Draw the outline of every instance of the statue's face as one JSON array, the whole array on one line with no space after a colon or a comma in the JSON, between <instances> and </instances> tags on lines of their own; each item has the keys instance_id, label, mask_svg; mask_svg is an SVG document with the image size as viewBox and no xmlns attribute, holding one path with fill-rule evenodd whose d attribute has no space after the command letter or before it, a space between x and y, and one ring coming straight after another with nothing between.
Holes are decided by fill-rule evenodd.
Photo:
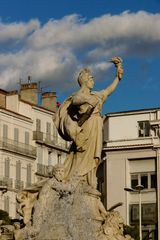
<instances>
[{"instance_id":1,"label":"statue's face","mask_svg":"<svg viewBox=\"0 0 160 240\"><path fill-rule=\"evenodd\" d=\"M94 87L94 83L93 76L89 73L85 73L83 77L83 81L82 81L85 86L90 89L92 89Z\"/></svg>"},{"instance_id":2,"label":"statue's face","mask_svg":"<svg viewBox=\"0 0 160 240\"><path fill-rule=\"evenodd\" d=\"M54 175L55 177L58 181L62 181L64 178L64 169L62 168L57 168L55 171Z\"/></svg>"}]
</instances>

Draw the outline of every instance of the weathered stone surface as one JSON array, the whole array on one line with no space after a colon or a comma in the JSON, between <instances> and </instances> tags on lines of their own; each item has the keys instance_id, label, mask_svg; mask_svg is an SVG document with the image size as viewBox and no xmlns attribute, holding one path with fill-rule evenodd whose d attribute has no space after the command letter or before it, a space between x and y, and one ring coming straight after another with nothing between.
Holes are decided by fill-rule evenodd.
<instances>
[{"instance_id":1,"label":"weathered stone surface","mask_svg":"<svg viewBox=\"0 0 160 240\"><path fill-rule=\"evenodd\" d=\"M116 57L111 60L115 64L117 71L116 76L113 82L105 89L101 91L93 92L91 91L94 86L93 76L92 78L91 71L87 68L83 68L80 72L77 79L80 86L79 90L68 98L59 108L54 121L59 133L64 140L72 141L72 145L68 156L64 164L65 168L65 178L70 179L75 173L79 176L85 176L88 184L94 188L96 188L97 184L96 173L98 166L100 162L102 149L102 137L103 119L101 115L101 110L104 103L107 98L116 88L118 84L122 77L123 72L122 65L122 59Z\"/></svg>"},{"instance_id":2,"label":"weathered stone surface","mask_svg":"<svg viewBox=\"0 0 160 240\"><path fill-rule=\"evenodd\" d=\"M54 177L45 182L34 205L33 210L33 215L31 221L27 223L25 227L16 232L15 237L16 240L30 239L39 240L86 240L106 240L110 239L115 240L123 240L127 238L123 236L123 221L118 212L107 212L104 207L100 199L100 193L96 190L91 187L82 179L77 177L70 182L58 182L56 178Z\"/></svg>"},{"instance_id":3,"label":"weathered stone surface","mask_svg":"<svg viewBox=\"0 0 160 240\"><path fill-rule=\"evenodd\" d=\"M56 116L55 123L60 135L66 140L72 141L72 143L69 154L64 164L60 166L54 166L53 177L43 182L36 184L29 189L25 189L19 194L17 199L21 204L21 208L20 212L24 220L25 227L15 231L15 239L18 240L104 240L123 240L129 237L123 236L123 231L122 220L117 212L107 212L104 207L100 199L100 193L96 190L97 182L96 174L97 168L100 162L102 146L102 134L103 120L100 113L103 104L106 99L116 88L122 77L123 72L121 59L116 57L111 60L115 65L117 70L116 77L110 86L104 90L99 92L91 92L94 84L90 70L86 68L82 69L78 77L78 82L80 86L80 90L67 99L61 106L58 111Z\"/></svg>"}]
</instances>

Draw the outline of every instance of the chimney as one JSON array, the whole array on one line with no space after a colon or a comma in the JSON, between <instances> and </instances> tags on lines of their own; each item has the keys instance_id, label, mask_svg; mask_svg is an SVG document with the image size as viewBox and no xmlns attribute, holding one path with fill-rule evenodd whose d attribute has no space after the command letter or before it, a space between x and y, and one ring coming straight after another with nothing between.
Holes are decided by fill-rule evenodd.
<instances>
[{"instance_id":1,"label":"chimney","mask_svg":"<svg viewBox=\"0 0 160 240\"><path fill-rule=\"evenodd\" d=\"M20 92L20 96L22 100L29 102L29 103L37 105L38 103L38 88L37 83L33 82L35 83L31 83L31 79L29 75L28 79L28 83L26 84L21 84Z\"/></svg>"},{"instance_id":2,"label":"chimney","mask_svg":"<svg viewBox=\"0 0 160 240\"><path fill-rule=\"evenodd\" d=\"M5 108L6 106L6 99L7 91L0 89L0 107Z\"/></svg>"},{"instance_id":3,"label":"chimney","mask_svg":"<svg viewBox=\"0 0 160 240\"><path fill-rule=\"evenodd\" d=\"M46 92L42 94L42 107L43 107L54 112L56 112L57 108L56 99L56 92Z\"/></svg>"}]
</instances>

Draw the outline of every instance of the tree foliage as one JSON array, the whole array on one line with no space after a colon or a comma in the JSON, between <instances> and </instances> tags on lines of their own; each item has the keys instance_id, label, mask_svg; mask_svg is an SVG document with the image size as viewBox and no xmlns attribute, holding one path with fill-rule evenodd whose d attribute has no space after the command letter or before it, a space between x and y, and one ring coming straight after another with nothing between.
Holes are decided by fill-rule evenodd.
<instances>
[{"instance_id":1,"label":"tree foliage","mask_svg":"<svg viewBox=\"0 0 160 240\"><path fill-rule=\"evenodd\" d=\"M128 235L127 234L131 236L134 240L139 240L139 227L137 225L133 226L131 226L125 225L124 228L124 235Z\"/></svg>"},{"instance_id":2,"label":"tree foliage","mask_svg":"<svg viewBox=\"0 0 160 240\"><path fill-rule=\"evenodd\" d=\"M8 212L5 211L0 209L0 220L3 220L3 224L6 225L10 225L11 224L11 220L9 216Z\"/></svg>"}]
</instances>

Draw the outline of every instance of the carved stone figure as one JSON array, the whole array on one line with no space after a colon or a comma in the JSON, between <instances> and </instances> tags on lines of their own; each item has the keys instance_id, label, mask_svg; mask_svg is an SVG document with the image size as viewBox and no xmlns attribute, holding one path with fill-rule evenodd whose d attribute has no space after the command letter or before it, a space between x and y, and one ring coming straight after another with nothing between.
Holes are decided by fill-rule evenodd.
<instances>
[{"instance_id":1,"label":"carved stone figure","mask_svg":"<svg viewBox=\"0 0 160 240\"><path fill-rule=\"evenodd\" d=\"M102 134L103 120L101 115L101 111L103 103L105 102L107 98L116 88L123 75L122 60L118 57L114 57L111 61L115 64L117 72L116 73L116 77L110 86L109 86L104 90L97 92L93 92L91 91L94 85L93 78L89 69L85 68L80 71L78 78L78 82L80 86L80 90L68 98L60 107L56 116L55 123L58 129L59 133L64 139L69 141L73 141L70 151L69 155L65 162L65 175L66 179L71 178L76 171L79 176L85 177L88 184L95 188L96 188L97 184L96 175L97 168L99 164L101 156L102 146Z\"/></svg>"},{"instance_id":2,"label":"carved stone figure","mask_svg":"<svg viewBox=\"0 0 160 240\"><path fill-rule=\"evenodd\" d=\"M50 213L54 208L54 204L56 204L59 199L72 193L75 189L79 182L78 178L73 176L73 179L71 179L71 182L65 182L64 177L64 165L58 164L53 167L53 177L48 179L43 180L33 185L29 188L22 191L17 194L17 200L20 204L20 208L17 212L23 217L23 221L26 226L22 229L15 229L15 239L18 240L34 237L38 234L42 226L46 221L46 219L50 217Z\"/></svg>"},{"instance_id":3,"label":"carved stone figure","mask_svg":"<svg viewBox=\"0 0 160 240\"><path fill-rule=\"evenodd\" d=\"M20 203L20 209L18 209L18 213L22 216L23 216L23 221L25 225L30 222L31 219L33 206L36 198L38 194L37 192L35 193L30 193L30 192L23 190L25 191L23 191L18 194L17 195L17 202Z\"/></svg>"},{"instance_id":4,"label":"carved stone figure","mask_svg":"<svg viewBox=\"0 0 160 240\"><path fill-rule=\"evenodd\" d=\"M103 232L101 236L100 235L100 239L109 240L134 240L128 235L124 236L123 234L124 228L123 230L124 222L122 218L119 213L120 212L115 211L111 211L107 216L103 225L102 226Z\"/></svg>"},{"instance_id":5,"label":"carved stone figure","mask_svg":"<svg viewBox=\"0 0 160 240\"><path fill-rule=\"evenodd\" d=\"M18 194L17 199L20 203L20 214L22 215L25 226L21 229L15 229L15 240L59 240L57 239L66 240L125 240L131 236L123 236L123 223L120 215L116 212L106 211L100 199L101 193L96 189L97 185L96 171L100 162L102 146L102 132L103 120L101 114L102 105L110 94L115 90L123 74L122 61L118 56L110 60L116 65L116 77L110 86L99 92L91 92L94 84L93 78L89 69L85 68L80 71L78 78L78 82L80 86L80 90L68 98L60 107L56 115L55 122L60 135L66 140L72 142L68 157L63 165L56 165L53 169L53 176L34 185Z\"/></svg>"}]
</instances>

